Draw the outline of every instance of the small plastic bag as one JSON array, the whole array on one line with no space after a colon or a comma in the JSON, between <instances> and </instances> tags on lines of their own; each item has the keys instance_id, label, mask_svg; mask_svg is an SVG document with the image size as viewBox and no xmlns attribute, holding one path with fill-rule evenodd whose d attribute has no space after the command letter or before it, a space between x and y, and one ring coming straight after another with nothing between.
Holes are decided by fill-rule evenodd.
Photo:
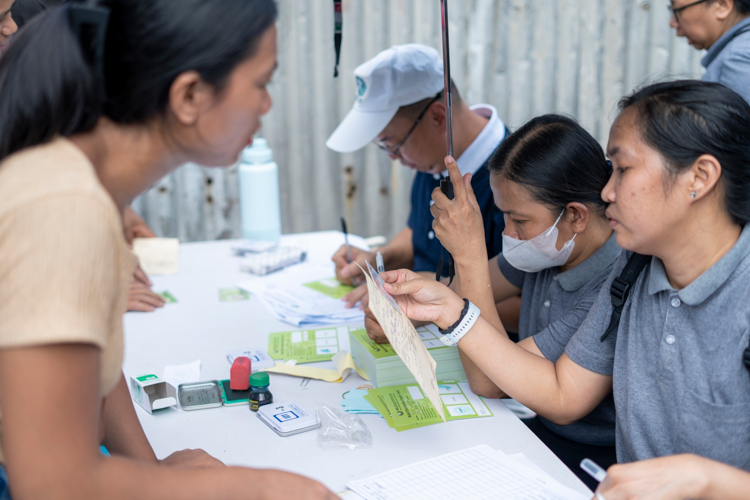
<instances>
[{"instance_id":1,"label":"small plastic bag","mask_svg":"<svg viewBox=\"0 0 750 500\"><path fill-rule=\"evenodd\" d=\"M325 448L346 447L350 449L363 448L368 448L372 447L372 437L371 433L361 418L357 415L347 413L344 411L319 403L316 406L316 412L320 423L317 440L321 447Z\"/></svg>"}]
</instances>

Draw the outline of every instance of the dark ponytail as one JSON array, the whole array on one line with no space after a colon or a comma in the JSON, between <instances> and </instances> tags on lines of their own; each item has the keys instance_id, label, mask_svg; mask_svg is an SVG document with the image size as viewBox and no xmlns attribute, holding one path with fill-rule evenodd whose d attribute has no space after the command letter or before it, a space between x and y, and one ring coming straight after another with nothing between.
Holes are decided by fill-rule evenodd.
<instances>
[{"instance_id":1,"label":"dark ponytail","mask_svg":"<svg viewBox=\"0 0 750 500\"><path fill-rule=\"evenodd\" d=\"M70 26L68 10L67 6L53 9L35 18L15 35L9 47L0 59L0 160L21 149L46 142L57 135L68 136L89 130L94 126L100 115L102 96L101 86L83 55L80 44Z\"/></svg>"},{"instance_id":2,"label":"dark ponytail","mask_svg":"<svg viewBox=\"0 0 750 500\"><path fill-rule=\"evenodd\" d=\"M182 73L193 70L199 73L204 81L221 91L233 69L240 63L255 53L262 34L276 21L277 9L274 0L99 0L96 5L110 10L104 54L104 83L100 81L94 67L97 60L82 49L81 36L70 27L70 3L50 9L33 19L16 35L0 60L0 160L21 149L46 142L56 136L68 136L90 130L102 115L119 124L142 124L162 114L166 108L172 83Z\"/></svg>"},{"instance_id":3,"label":"dark ponytail","mask_svg":"<svg viewBox=\"0 0 750 500\"><path fill-rule=\"evenodd\" d=\"M489 168L494 178L499 175L528 189L536 200L558 213L571 202L583 203L594 208L599 215L603 216L606 205L601 198L601 192L610 177L610 168L599 143L574 120L560 115L550 114L533 118L503 141L489 161Z\"/></svg>"},{"instance_id":4,"label":"dark ponytail","mask_svg":"<svg viewBox=\"0 0 750 500\"><path fill-rule=\"evenodd\" d=\"M734 0L734 4L735 8L739 13L744 15L749 14L750 14L750 0Z\"/></svg>"},{"instance_id":5,"label":"dark ponytail","mask_svg":"<svg viewBox=\"0 0 750 500\"><path fill-rule=\"evenodd\" d=\"M694 80L685 80L654 84L641 89L622 99L619 105L621 111L630 108L637 110L640 133L644 141L661 155L670 174L674 176L687 169L703 154L714 156L720 164L722 169L720 182L724 193L725 207L734 222L743 226L750 221L750 105L737 93L721 84Z\"/></svg>"}]
</instances>

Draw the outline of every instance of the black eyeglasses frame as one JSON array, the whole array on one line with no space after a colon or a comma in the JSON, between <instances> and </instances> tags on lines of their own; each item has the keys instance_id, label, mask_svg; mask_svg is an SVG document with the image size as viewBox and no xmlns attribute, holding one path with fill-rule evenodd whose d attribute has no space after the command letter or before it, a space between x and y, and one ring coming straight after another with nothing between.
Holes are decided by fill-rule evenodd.
<instances>
[{"instance_id":1,"label":"black eyeglasses frame","mask_svg":"<svg viewBox=\"0 0 750 500\"><path fill-rule=\"evenodd\" d=\"M679 22L678 13L688 8L699 4L704 3L711 0L697 0L697 1L675 8L671 5L668 5L667 8L678 24Z\"/></svg>"},{"instance_id":2,"label":"black eyeglasses frame","mask_svg":"<svg viewBox=\"0 0 750 500\"><path fill-rule=\"evenodd\" d=\"M375 145L389 154L399 158L403 159L399 152L423 118L430 106L442 97L443 91L440 91L428 104L420 113L409 130L393 150L392 150L384 143L380 141L373 141Z\"/></svg>"}]
</instances>

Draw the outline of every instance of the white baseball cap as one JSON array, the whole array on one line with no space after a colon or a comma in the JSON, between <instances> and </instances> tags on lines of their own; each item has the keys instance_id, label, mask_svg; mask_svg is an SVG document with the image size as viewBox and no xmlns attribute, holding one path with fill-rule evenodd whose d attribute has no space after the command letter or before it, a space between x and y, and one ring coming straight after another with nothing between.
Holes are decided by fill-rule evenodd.
<instances>
[{"instance_id":1,"label":"white baseball cap","mask_svg":"<svg viewBox=\"0 0 750 500\"><path fill-rule=\"evenodd\" d=\"M344 153L359 150L375 139L388 124L402 106L409 105L434 96L443 89L443 64L440 56L434 48L419 44L406 44L394 46L379 53L373 58L357 67L354 71L356 86L356 101L350 111L326 142L326 146L335 151Z\"/></svg>"}]
</instances>

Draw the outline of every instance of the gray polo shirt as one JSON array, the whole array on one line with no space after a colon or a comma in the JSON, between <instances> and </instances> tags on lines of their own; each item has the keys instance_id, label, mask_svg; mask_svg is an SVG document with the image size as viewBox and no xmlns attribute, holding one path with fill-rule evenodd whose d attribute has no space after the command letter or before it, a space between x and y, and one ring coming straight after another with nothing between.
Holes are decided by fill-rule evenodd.
<instances>
[{"instance_id":1,"label":"gray polo shirt","mask_svg":"<svg viewBox=\"0 0 750 500\"><path fill-rule=\"evenodd\" d=\"M621 252L613 234L596 252L583 262L571 269L561 273L558 268L546 269L536 273L526 273L515 268L500 254L497 259L500 270L509 282L522 290L522 301L519 328L519 340L533 336L536 344L545 357L554 362L562 355L568 342L587 316L611 270L613 264ZM588 444L613 446L615 442L615 413L614 404L611 394L586 417L568 426L560 426L540 417L543 424L555 433L577 442Z\"/></svg>"},{"instance_id":2,"label":"gray polo shirt","mask_svg":"<svg viewBox=\"0 0 750 500\"><path fill-rule=\"evenodd\" d=\"M750 18L746 18L735 25L714 43L700 62L706 69L701 80L721 83L730 88L742 96L750 104Z\"/></svg>"},{"instance_id":3,"label":"gray polo shirt","mask_svg":"<svg viewBox=\"0 0 750 500\"><path fill-rule=\"evenodd\" d=\"M609 323L612 309L608 288L613 278L619 275L627 259L625 253L619 258L589 315L566 347L566 353L577 364L598 373L613 376L613 391L617 412L617 446L618 462L627 462L680 453L694 453L750 471L750 374L743 364L742 356L750 338L750 226L745 226L739 240L727 254L688 286L678 291L670 286L661 259L653 258L640 275L623 310L618 332L601 343L600 338Z\"/></svg>"}]
</instances>

